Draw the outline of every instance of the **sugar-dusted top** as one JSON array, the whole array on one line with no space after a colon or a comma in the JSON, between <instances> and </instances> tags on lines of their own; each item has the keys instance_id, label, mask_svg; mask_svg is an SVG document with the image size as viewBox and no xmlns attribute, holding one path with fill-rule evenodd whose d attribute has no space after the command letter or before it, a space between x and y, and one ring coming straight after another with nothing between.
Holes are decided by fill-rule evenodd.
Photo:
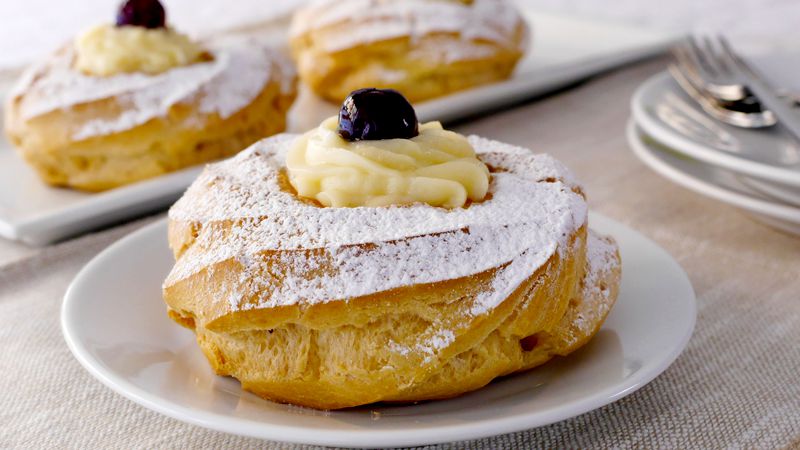
<instances>
[{"instance_id":1,"label":"sugar-dusted top","mask_svg":"<svg viewBox=\"0 0 800 450\"><path fill-rule=\"evenodd\" d=\"M145 123L153 118L166 116L175 104L198 101L200 114L218 114L222 119L231 116L252 102L273 76L279 76L284 90L293 89L294 72L285 56L251 39L227 37L211 40L203 44L213 56L213 60L170 69L160 74L124 73L106 77L85 75L73 67L75 52L71 46L63 48L47 61L31 67L25 72L12 93L14 100L20 101L20 115L27 120L58 110L68 109L78 105L113 98L121 105L118 114L79 123L72 132L72 139L79 140L126 130Z\"/></svg>"},{"instance_id":2,"label":"sugar-dusted top","mask_svg":"<svg viewBox=\"0 0 800 450\"><path fill-rule=\"evenodd\" d=\"M509 0L475 0L470 2L439 0L321 0L296 13L289 32L293 37L329 28L334 32L327 33L317 43L329 51L338 51L373 42L408 36L413 40L435 33L457 33L467 40L481 40L507 47L516 47L514 40L522 19L514 5Z\"/></svg>"},{"instance_id":3,"label":"sugar-dusted top","mask_svg":"<svg viewBox=\"0 0 800 450\"><path fill-rule=\"evenodd\" d=\"M566 250L570 236L586 222L587 208L579 188L569 171L554 158L472 135L468 139L481 159L494 169L488 199L465 208L445 209L422 204L382 207L324 208L303 201L282 187L281 171L286 153L296 135L283 134L263 140L229 160L209 166L170 211L170 220L196 224L200 230L194 244L180 256L165 283L166 287L221 262L235 258L244 270L238 282L226 287L231 310L237 310L345 300L399 287L459 278L503 266L502 273L496 277L492 291L481 296L473 312L477 315L494 307L559 250ZM259 255L267 251L281 262L281 277L263 277L264 267ZM258 302L242 303L247 293L258 292Z\"/></svg>"}]
</instances>

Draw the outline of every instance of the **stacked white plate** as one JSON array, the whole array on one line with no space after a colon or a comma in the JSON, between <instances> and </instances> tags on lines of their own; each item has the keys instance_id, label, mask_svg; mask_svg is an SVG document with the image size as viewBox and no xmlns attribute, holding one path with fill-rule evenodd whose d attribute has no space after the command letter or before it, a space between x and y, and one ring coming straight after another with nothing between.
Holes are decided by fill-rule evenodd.
<instances>
[{"instance_id":1,"label":"stacked white plate","mask_svg":"<svg viewBox=\"0 0 800 450\"><path fill-rule=\"evenodd\" d=\"M698 193L742 209L764 223L791 233L800 234L800 143L778 127L766 129L743 129L727 125L710 118L680 88L665 71L653 77L639 88L632 98L632 117L627 130L627 138L635 154L654 171L674 182Z\"/></svg>"}]
</instances>

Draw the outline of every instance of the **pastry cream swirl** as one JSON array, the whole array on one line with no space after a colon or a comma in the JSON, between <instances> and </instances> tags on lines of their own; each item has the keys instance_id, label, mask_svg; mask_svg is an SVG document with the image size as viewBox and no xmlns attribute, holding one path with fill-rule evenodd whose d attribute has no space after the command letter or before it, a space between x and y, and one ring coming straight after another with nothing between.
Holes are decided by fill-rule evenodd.
<instances>
[{"instance_id":1,"label":"pastry cream swirl","mask_svg":"<svg viewBox=\"0 0 800 450\"><path fill-rule=\"evenodd\" d=\"M201 46L191 41L189 37L167 28L148 29L136 26L126 26L100 25L89 29L77 37L75 41L76 58L75 68L86 74L98 76L111 76L119 73L140 72L151 74L158 74L175 67L187 65L202 60L206 54Z\"/></svg>"},{"instance_id":2,"label":"pastry cream swirl","mask_svg":"<svg viewBox=\"0 0 800 450\"><path fill-rule=\"evenodd\" d=\"M475 151L464 136L444 129L438 121L419 125L419 135L410 139L367 140L348 142L337 134L337 117L332 117L322 122L318 128L303 135L294 142L287 155L286 165L290 182L300 196L314 199L325 206L341 207L397 205L419 202L450 208L464 206L468 200L479 201L485 197L489 183L489 170L476 156Z\"/></svg>"}]
</instances>

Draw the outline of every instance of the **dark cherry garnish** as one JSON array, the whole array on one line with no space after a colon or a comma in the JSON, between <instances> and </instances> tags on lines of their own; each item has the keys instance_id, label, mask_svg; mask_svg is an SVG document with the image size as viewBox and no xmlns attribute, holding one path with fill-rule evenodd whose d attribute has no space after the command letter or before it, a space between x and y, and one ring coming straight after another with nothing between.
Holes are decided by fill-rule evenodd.
<instances>
[{"instance_id":1,"label":"dark cherry garnish","mask_svg":"<svg viewBox=\"0 0 800 450\"><path fill-rule=\"evenodd\" d=\"M365 88L354 91L344 100L338 117L338 134L344 139L349 141L403 138L407 139L418 135L418 123L415 110L405 97L396 90L388 89Z\"/></svg>"},{"instance_id":2,"label":"dark cherry garnish","mask_svg":"<svg viewBox=\"0 0 800 450\"><path fill-rule=\"evenodd\" d=\"M165 27L165 11L159 0L127 0L119 8L116 19L116 26L138 26L152 29Z\"/></svg>"}]
</instances>

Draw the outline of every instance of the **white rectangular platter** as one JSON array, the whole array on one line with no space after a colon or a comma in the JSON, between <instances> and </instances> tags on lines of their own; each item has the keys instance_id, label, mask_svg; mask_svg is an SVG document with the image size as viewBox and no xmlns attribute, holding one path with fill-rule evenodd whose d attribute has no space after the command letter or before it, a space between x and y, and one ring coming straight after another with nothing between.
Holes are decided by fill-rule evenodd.
<instances>
[{"instance_id":1,"label":"white rectangular platter","mask_svg":"<svg viewBox=\"0 0 800 450\"><path fill-rule=\"evenodd\" d=\"M678 33L661 32L524 10L525 16L532 25L533 36L529 54L522 60L512 79L416 105L421 120L451 121L519 102L560 88L602 71L661 52L679 37ZM36 175L16 154L3 138L0 142L0 236L34 245L43 245L151 211L165 208L175 201L198 174L201 168L193 168L102 193L91 194L49 187L43 184ZM337 112L338 106L323 101L304 90L289 115L290 131L304 131L318 124L320 120ZM5 79L0 87L3 94L9 89L9 80Z\"/></svg>"}]
</instances>

